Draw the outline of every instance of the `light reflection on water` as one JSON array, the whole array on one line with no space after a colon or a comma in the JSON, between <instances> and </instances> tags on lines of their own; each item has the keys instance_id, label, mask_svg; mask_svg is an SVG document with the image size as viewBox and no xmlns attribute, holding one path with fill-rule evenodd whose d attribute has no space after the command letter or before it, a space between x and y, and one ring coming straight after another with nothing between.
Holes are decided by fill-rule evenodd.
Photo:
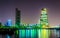
<instances>
[{"instance_id":1,"label":"light reflection on water","mask_svg":"<svg viewBox=\"0 0 60 38\"><path fill-rule=\"evenodd\" d=\"M59 32L60 30L55 30L55 29L50 30L50 33L48 33L48 31L45 31L44 33L46 34L44 35L43 32L40 31L38 32L38 29L31 29L31 30L27 30L28 29L24 30L24 32L21 32L21 34L19 34L20 37L24 37L27 38L27 37L34 38L36 37L36 38L40 38L43 37L43 38L59 38L59 34L60 32ZM25 34L23 35L23 33ZM42 29L41 29L42 30ZM33 31L34 30L34 31ZM41 32L41 33L40 32ZM45 32L46 32L46 33ZM42 33L42 34L41 34ZM29 36L28 36L29 35ZM46 37L45 37L46 36Z\"/></svg>"},{"instance_id":2,"label":"light reflection on water","mask_svg":"<svg viewBox=\"0 0 60 38\"><path fill-rule=\"evenodd\" d=\"M22 37L23 38L24 37L24 38L41 38L39 37L41 34L39 34L39 32L38 32L39 29L31 29L31 30L27 30L26 28L25 30L20 30L20 32L19 32L19 37ZM60 35L60 30L55 30L55 29L50 30L50 34L48 34L49 36L48 38L59 38L60 37L59 35ZM0 35L0 38L2 38L2 35ZM15 38L15 36L13 36L11 38L13 38L13 37ZM3 36L5 38L4 36ZM47 33L46 34L47 34ZM13 34L14 35L14 34ZM43 36L42 37L43 37Z\"/></svg>"}]
</instances>

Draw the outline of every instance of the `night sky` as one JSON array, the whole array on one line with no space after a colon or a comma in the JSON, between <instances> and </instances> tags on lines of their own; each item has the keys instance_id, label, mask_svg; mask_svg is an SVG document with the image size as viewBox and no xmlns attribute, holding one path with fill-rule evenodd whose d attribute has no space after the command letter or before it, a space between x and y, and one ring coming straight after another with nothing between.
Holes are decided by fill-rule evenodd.
<instances>
[{"instance_id":1,"label":"night sky","mask_svg":"<svg viewBox=\"0 0 60 38\"><path fill-rule=\"evenodd\" d=\"M39 19L40 19L40 15L41 11L40 12L41 8L47 8L48 14L48 19L49 25L52 25L50 26L55 25L56 25L60 24L60 0L0 0L0 22L4 23L9 19L11 19L13 24L14 24L15 20L15 8L19 8L17 9L21 10L21 23L22 23L26 24L24 23L29 24L37 24Z\"/></svg>"}]
</instances>

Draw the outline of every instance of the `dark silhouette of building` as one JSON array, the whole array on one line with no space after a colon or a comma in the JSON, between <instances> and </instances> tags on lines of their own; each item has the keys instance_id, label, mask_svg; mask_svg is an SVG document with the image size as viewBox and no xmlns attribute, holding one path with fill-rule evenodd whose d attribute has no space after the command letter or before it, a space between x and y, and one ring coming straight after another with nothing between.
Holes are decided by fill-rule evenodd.
<instances>
[{"instance_id":1,"label":"dark silhouette of building","mask_svg":"<svg viewBox=\"0 0 60 38\"><path fill-rule=\"evenodd\" d=\"M15 22L16 26L20 26L20 12L22 12L17 9L19 8L16 8L16 13Z\"/></svg>"},{"instance_id":2,"label":"dark silhouette of building","mask_svg":"<svg viewBox=\"0 0 60 38\"><path fill-rule=\"evenodd\" d=\"M22 12L17 9L19 8L16 8L16 13L15 22L15 26L19 27L20 25L20 19L21 21L20 16L20 12ZM15 33L15 38L19 38L19 30L16 30Z\"/></svg>"}]
</instances>

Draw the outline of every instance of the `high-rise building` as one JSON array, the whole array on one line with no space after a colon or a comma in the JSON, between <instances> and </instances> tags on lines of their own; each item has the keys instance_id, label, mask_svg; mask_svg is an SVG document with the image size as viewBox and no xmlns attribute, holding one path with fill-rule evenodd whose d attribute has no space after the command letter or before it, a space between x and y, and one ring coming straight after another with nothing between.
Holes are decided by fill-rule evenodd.
<instances>
[{"instance_id":1,"label":"high-rise building","mask_svg":"<svg viewBox=\"0 0 60 38\"><path fill-rule=\"evenodd\" d=\"M48 21L47 10L46 8L42 8L41 11L40 22L41 25L40 26L46 25L47 27L48 25Z\"/></svg>"},{"instance_id":2,"label":"high-rise building","mask_svg":"<svg viewBox=\"0 0 60 38\"><path fill-rule=\"evenodd\" d=\"M16 8L16 12L15 23L16 26L20 26L20 12L22 12L17 9L19 8Z\"/></svg>"},{"instance_id":3,"label":"high-rise building","mask_svg":"<svg viewBox=\"0 0 60 38\"><path fill-rule=\"evenodd\" d=\"M47 27L48 25L48 20L47 13L47 9L46 8L42 8L41 11L40 23L40 27L43 28ZM48 38L49 32L48 30L44 29L40 29L39 32L39 38Z\"/></svg>"},{"instance_id":4,"label":"high-rise building","mask_svg":"<svg viewBox=\"0 0 60 38\"><path fill-rule=\"evenodd\" d=\"M18 8L16 8L16 13L15 22L15 26L18 27L20 26L20 10L19 12ZM15 38L19 38L19 30L16 30L15 33Z\"/></svg>"}]
</instances>

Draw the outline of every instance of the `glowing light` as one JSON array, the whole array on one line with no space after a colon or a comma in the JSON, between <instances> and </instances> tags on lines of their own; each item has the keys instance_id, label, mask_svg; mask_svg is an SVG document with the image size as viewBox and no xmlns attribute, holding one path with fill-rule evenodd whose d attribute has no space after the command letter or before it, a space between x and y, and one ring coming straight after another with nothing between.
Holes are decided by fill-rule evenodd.
<instances>
[{"instance_id":1,"label":"glowing light","mask_svg":"<svg viewBox=\"0 0 60 38\"><path fill-rule=\"evenodd\" d=\"M41 32L39 28L38 33L38 38L41 38L41 34L40 36Z\"/></svg>"},{"instance_id":2,"label":"glowing light","mask_svg":"<svg viewBox=\"0 0 60 38\"><path fill-rule=\"evenodd\" d=\"M19 38L24 38L25 36L25 30L19 30Z\"/></svg>"},{"instance_id":3,"label":"glowing light","mask_svg":"<svg viewBox=\"0 0 60 38\"><path fill-rule=\"evenodd\" d=\"M10 38L10 37L7 33L6 38Z\"/></svg>"},{"instance_id":4,"label":"glowing light","mask_svg":"<svg viewBox=\"0 0 60 38\"><path fill-rule=\"evenodd\" d=\"M26 38L29 38L30 34L29 35L30 30L26 30Z\"/></svg>"},{"instance_id":5,"label":"glowing light","mask_svg":"<svg viewBox=\"0 0 60 38\"><path fill-rule=\"evenodd\" d=\"M19 38L23 37L22 36L22 32L21 31L23 30L19 30Z\"/></svg>"},{"instance_id":6,"label":"glowing light","mask_svg":"<svg viewBox=\"0 0 60 38\"><path fill-rule=\"evenodd\" d=\"M7 26L11 26L12 24L11 25L11 20L10 19L8 20L7 21L5 25Z\"/></svg>"}]
</instances>

